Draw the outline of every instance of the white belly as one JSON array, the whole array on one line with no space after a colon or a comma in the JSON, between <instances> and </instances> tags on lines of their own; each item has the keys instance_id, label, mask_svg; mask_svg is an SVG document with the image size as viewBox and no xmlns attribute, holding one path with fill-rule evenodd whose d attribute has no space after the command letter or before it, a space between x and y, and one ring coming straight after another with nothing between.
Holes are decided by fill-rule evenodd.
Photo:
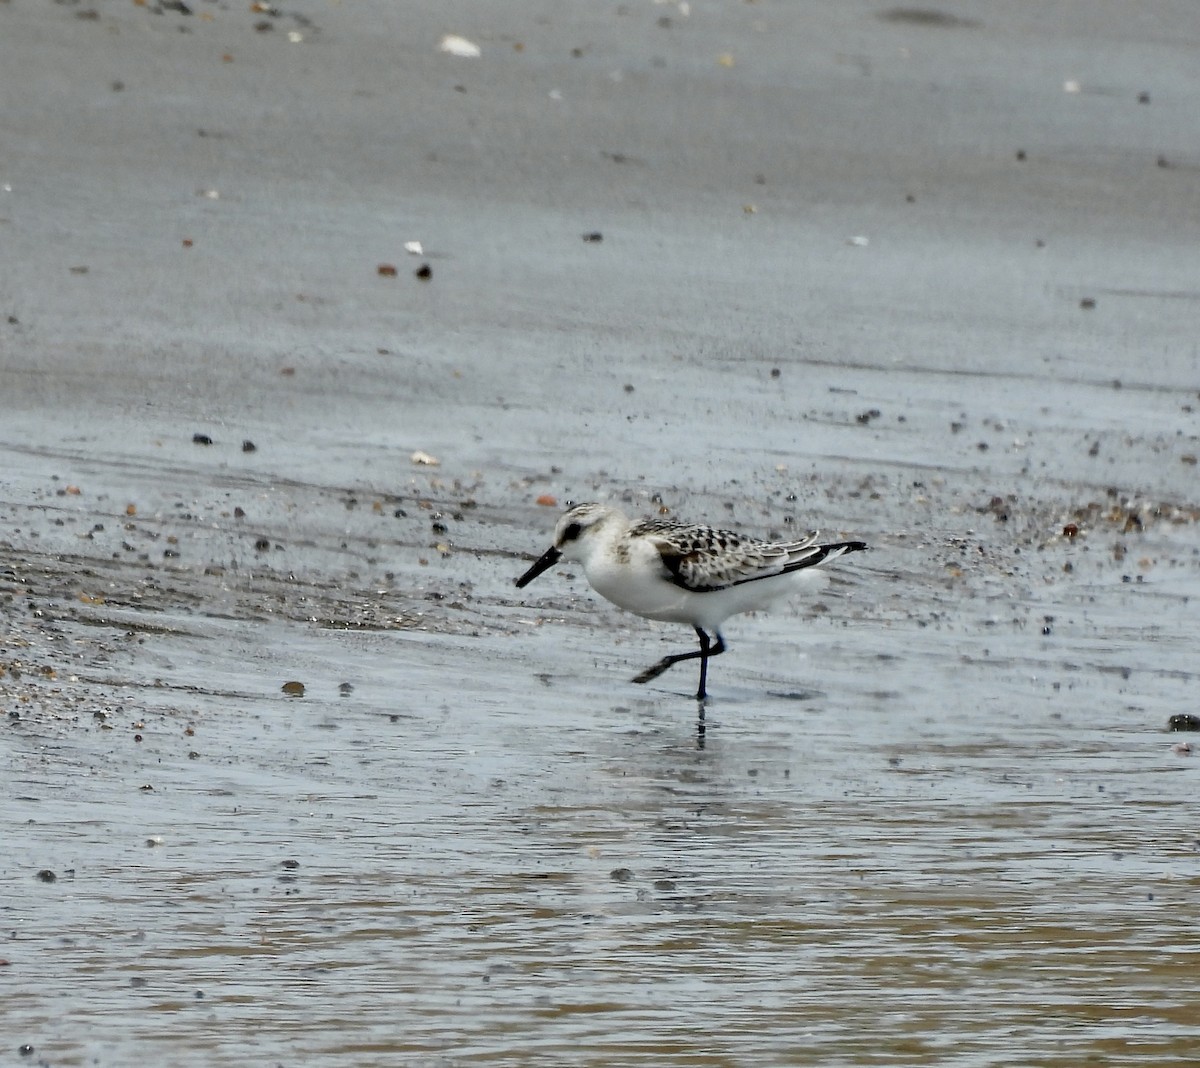
<instances>
[{"instance_id":1,"label":"white belly","mask_svg":"<svg viewBox=\"0 0 1200 1068\"><path fill-rule=\"evenodd\" d=\"M744 583L719 590L703 592L689 591L661 577L662 567L656 551L650 550L654 555L632 559L624 566L606 561L593 562L585 571L589 582L596 592L620 607L648 619L694 625L713 631L732 615L766 608L781 599L804 590L817 590L827 582L827 576L813 568Z\"/></svg>"}]
</instances>

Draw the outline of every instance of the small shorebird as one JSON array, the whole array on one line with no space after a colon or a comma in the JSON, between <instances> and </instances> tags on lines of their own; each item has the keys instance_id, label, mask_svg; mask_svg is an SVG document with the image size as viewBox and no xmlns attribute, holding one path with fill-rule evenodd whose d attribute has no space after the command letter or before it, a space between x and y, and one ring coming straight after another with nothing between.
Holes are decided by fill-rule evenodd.
<instances>
[{"instance_id":1,"label":"small shorebird","mask_svg":"<svg viewBox=\"0 0 1200 1068\"><path fill-rule=\"evenodd\" d=\"M818 532L810 532L803 540L783 543L764 542L729 531L649 517L632 523L619 510L595 502L572 505L557 522L552 546L515 582L519 589L527 585L561 559L580 562L592 589L613 603L646 619L691 624L699 638L699 651L669 655L633 678L634 683L648 682L683 660L701 660L697 700L705 700L708 660L726 651L719 627L731 615L762 608L805 587L814 588L826 578L815 569L843 554L868 548L862 541L817 544Z\"/></svg>"}]
</instances>

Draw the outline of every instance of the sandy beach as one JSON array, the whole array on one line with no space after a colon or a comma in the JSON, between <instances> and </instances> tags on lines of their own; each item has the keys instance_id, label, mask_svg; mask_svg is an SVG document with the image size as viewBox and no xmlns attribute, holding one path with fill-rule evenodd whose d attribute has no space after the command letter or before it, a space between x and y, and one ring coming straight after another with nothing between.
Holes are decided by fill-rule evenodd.
<instances>
[{"instance_id":1,"label":"sandy beach","mask_svg":"<svg viewBox=\"0 0 1200 1068\"><path fill-rule=\"evenodd\" d=\"M1200 867L1193 813L1200 772L1194 718L1199 570L1200 26L1190 3L797 4L781 0L257 3L0 0L0 760L6 851L0 866L1 1063L47 1065L930 1065L971 1068L1193 1064L1200 941L1189 919ZM693 641L689 630L621 614L568 565L515 589L567 501L594 500L779 538L810 529L867 542L819 597L729 622L700 730L690 665L636 687L633 674Z\"/></svg>"}]
</instances>

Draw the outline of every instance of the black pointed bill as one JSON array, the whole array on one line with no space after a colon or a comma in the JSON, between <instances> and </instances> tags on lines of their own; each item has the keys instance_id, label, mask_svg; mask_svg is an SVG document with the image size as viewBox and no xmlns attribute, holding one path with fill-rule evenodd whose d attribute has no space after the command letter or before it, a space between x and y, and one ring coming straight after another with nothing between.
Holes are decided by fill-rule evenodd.
<instances>
[{"instance_id":1,"label":"black pointed bill","mask_svg":"<svg viewBox=\"0 0 1200 1068\"><path fill-rule=\"evenodd\" d=\"M551 546L521 577L515 580L515 585L519 588L523 588L555 564L561 558L562 554L558 548Z\"/></svg>"}]
</instances>

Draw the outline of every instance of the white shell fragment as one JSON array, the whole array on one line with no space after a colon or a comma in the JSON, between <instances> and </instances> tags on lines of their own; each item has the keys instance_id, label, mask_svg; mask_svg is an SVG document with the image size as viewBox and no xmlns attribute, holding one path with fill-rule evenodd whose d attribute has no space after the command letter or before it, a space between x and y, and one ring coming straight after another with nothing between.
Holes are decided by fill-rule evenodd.
<instances>
[{"instance_id":1,"label":"white shell fragment","mask_svg":"<svg viewBox=\"0 0 1200 1068\"><path fill-rule=\"evenodd\" d=\"M439 46L439 51L462 58L477 58L481 56L481 49L477 44L459 35L447 34L442 39Z\"/></svg>"},{"instance_id":2,"label":"white shell fragment","mask_svg":"<svg viewBox=\"0 0 1200 1068\"><path fill-rule=\"evenodd\" d=\"M421 450L417 450L411 455L410 459L413 464L428 466L440 466L440 460L433 456Z\"/></svg>"},{"instance_id":3,"label":"white shell fragment","mask_svg":"<svg viewBox=\"0 0 1200 1068\"><path fill-rule=\"evenodd\" d=\"M418 256L423 255L423 248L422 243L418 240L411 240L404 243L404 249L408 254Z\"/></svg>"}]
</instances>

